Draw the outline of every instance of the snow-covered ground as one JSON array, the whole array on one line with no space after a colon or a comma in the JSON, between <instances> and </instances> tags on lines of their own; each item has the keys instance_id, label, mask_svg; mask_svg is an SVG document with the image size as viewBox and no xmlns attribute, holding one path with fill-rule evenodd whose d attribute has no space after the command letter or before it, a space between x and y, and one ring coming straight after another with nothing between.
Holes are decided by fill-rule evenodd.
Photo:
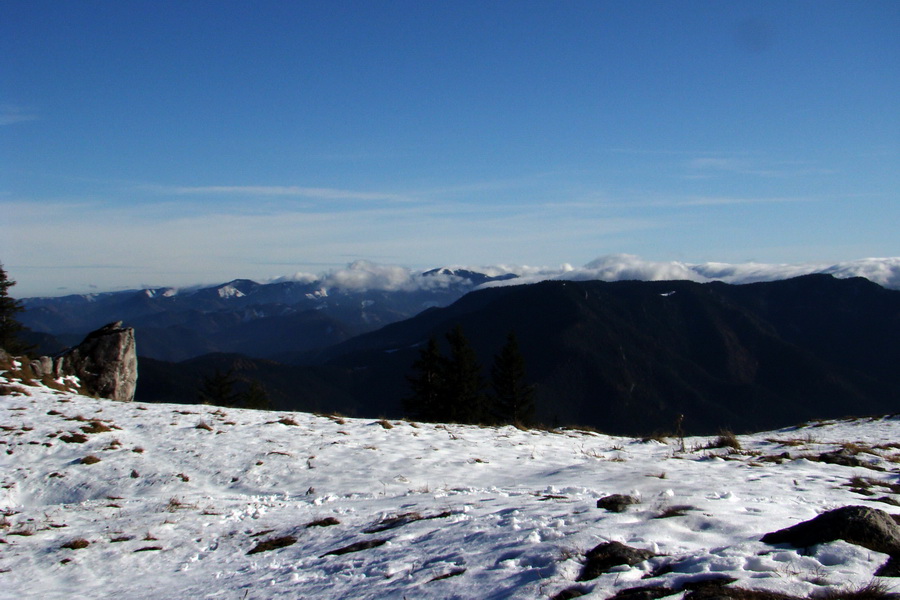
<instances>
[{"instance_id":1,"label":"snow-covered ground","mask_svg":"<svg viewBox=\"0 0 900 600\"><path fill-rule=\"evenodd\" d=\"M825 510L851 504L869 505L896 514L900 508L875 498L898 499L900 418L832 422L739 437L742 451L702 449L712 438L674 439L649 441L570 430L555 432L388 422L198 406L116 403L31 386L28 395L0 395L0 598L256 599L277 598L480 598L548 598L578 584L589 598L607 599L621 589L660 582L674 586L720 573L739 579L732 585L801 595L868 583L887 556L840 541L818 546L810 553L760 543L761 535L808 519ZM586 551L607 540L664 554L632 567L622 566L589 582L577 583ZM859 459L876 469L828 464L810 459L850 442ZM618 514L596 507L597 499L616 493L640 495L641 502ZM884 578L884 583L900 588L899 580Z\"/></svg>"}]
</instances>

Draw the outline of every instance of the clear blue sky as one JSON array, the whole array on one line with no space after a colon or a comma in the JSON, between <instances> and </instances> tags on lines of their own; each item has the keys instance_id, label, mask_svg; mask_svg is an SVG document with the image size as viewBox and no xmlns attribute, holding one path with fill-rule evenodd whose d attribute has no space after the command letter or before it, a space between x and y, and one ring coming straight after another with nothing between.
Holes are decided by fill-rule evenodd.
<instances>
[{"instance_id":1,"label":"clear blue sky","mask_svg":"<svg viewBox=\"0 0 900 600\"><path fill-rule=\"evenodd\" d=\"M20 296L259 278L337 267L357 258L416 267L450 264L582 264L602 255L627 251L651 260L799 262L900 255L900 3L896 1L658 2L603 1L179 2L4 0L0 5L0 259L19 285L11 291Z\"/></svg>"}]
</instances>

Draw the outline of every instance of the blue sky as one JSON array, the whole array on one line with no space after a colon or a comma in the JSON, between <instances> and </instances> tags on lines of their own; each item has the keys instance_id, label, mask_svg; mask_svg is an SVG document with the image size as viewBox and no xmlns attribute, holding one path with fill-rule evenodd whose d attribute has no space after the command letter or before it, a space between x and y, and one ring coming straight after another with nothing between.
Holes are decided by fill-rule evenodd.
<instances>
[{"instance_id":1,"label":"blue sky","mask_svg":"<svg viewBox=\"0 0 900 600\"><path fill-rule=\"evenodd\" d=\"M601 255L624 252L656 260L796 263L900 255L900 6L899 2L607 2L420 2L147 2L6 0L0 4L0 257L23 296L271 277L301 271L320 272L359 259L421 268L446 264L584 264Z\"/></svg>"}]
</instances>

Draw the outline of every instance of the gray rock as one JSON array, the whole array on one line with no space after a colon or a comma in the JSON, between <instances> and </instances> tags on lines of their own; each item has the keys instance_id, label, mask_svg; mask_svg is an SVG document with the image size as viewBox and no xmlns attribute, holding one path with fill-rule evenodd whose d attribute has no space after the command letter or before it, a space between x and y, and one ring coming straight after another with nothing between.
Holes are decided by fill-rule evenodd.
<instances>
[{"instance_id":1,"label":"gray rock","mask_svg":"<svg viewBox=\"0 0 900 600\"><path fill-rule=\"evenodd\" d=\"M786 543L796 547L808 547L837 540L841 540L893 556L900 556L900 527L891 515L882 510L861 506L846 506L822 514L811 520L774 532L769 533L762 537L761 541L771 544Z\"/></svg>"},{"instance_id":2,"label":"gray rock","mask_svg":"<svg viewBox=\"0 0 900 600\"><path fill-rule=\"evenodd\" d=\"M630 547L618 542L607 542L598 545L586 554L586 562L577 581L586 581L594 579L616 566L621 565L628 565L632 566L656 556L654 552L647 550L642 550Z\"/></svg>"},{"instance_id":3,"label":"gray rock","mask_svg":"<svg viewBox=\"0 0 900 600\"><path fill-rule=\"evenodd\" d=\"M40 379L53 373L53 359L47 356L43 356L31 361L30 366L36 378Z\"/></svg>"},{"instance_id":4,"label":"gray rock","mask_svg":"<svg viewBox=\"0 0 900 600\"><path fill-rule=\"evenodd\" d=\"M597 507L613 512L617 512L617 513L625 511L628 506L639 503L639 499L629 495L617 494L613 494L599 499L597 502Z\"/></svg>"},{"instance_id":5,"label":"gray rock","mask_svg":"<svg viewBox=\"0 0 900 600\"><path fill-rule=\"evenodd\" d=\"M81 344L64 352L53 360L53 375L58 378L73 375L78 377L83 392L105 398L122 401L131 401L134 397L137 379L137 355L133 328L124 328L121 321L109 324L87 335Z\"/></svg>"},{"instance_id":6,"label":"gray rock","mask_svg":"<svg viewBox=\"0 0 900 600\"><path fill-rule=\"evenodd\" d=\"M845 449L822 453L818 456L818 460L825 463L851 467L866 467L868 465L860 459L853 453Z\"/></svg>"}]
</instances>

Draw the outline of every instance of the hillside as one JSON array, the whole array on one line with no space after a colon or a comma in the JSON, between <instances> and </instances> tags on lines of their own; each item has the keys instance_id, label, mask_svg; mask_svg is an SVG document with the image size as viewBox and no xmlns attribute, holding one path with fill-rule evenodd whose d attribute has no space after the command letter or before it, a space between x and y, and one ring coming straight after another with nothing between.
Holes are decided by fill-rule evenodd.
<instances>
[{"instance_id":1,"label":"hillside","mask_svg":"<svg viewBox=\"0 0 900 600\"><path fill-rule=\"evenodd\" d=\"M117 403L13 383L0 398L0 597L21 599L116 598L149 599L386 598L609 598L632 587L654 586L672 598L698 598L701 584L778 592L803 597L864 586L888 556L840 540L803 549L760 542L762 535L845 505L864 505L897 514L900 419L888 418L827 422L738 437L740 448L708 449L711 437L648 441L575 430L542 431L438 425L165 404ZM587 551L610 540L658 555L584 580ZM629 494L641 500L621 513L596 507L598 501L611 494ZM854 466L822 462L838 449Z\"/></svg>"},{"instance_id":2,"label":"hillside","mask_svg":"<svg viewBox=\"0 0 900 600\"><path fill-rule=\"evenodd\" d=\"M407 393L404 376L428 337L441 337L459 323L486 365L512 330L517 334L531 380L537 384L538 417L546 423L577 423L616 433L642 434L672 430L679 414L689 432L712 433L723 427L749 432L809 419L896 412L900 405L900 299L900 291L886 289L862 278L836 279L827 275L809 275L782 281L740 285L680 281L647 282L553 281L474 291L447 308L435 309L333 347L318 356L320 363L351 369L367 378L375 405L398 407L397 400Z\"/></svg>"}]
</instances>

